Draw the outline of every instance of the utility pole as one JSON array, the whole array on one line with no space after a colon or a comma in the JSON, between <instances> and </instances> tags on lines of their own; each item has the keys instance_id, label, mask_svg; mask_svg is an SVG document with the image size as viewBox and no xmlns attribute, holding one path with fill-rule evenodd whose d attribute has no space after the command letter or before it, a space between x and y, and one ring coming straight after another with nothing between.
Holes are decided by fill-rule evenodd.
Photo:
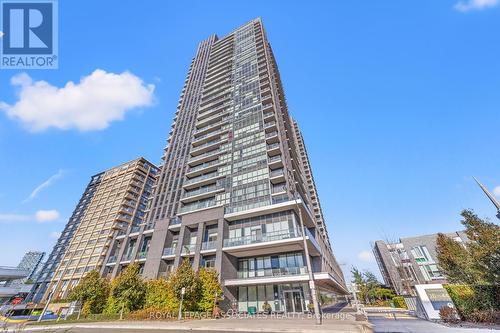
<instances>
[{"instance_id":1,"label":"utility pole","mask_svg":"<svg viewBox=\"0 0 500 333\"><path fill-rule=\"evenodd\" d=\"M293 183L291 190L298 212L302 236L307 268L309 277L309 285L314 308L314 313L317 325L322 325L322 317L320 313L320 308L318 300L317 295L313 272L307 243L305 227L303 221L301 208L298 202L298 193L296 190L295 180L293 174L294 173L287 169L289 176Z\"/></svg>"},{"instance_id":2,"label":"utility pole","mask_svg":"<svg viewBox=\"0 0 500 333\"><path fill-rule=\"evenodd\" d=\"M182 287L181 292L181 300L179 305L178 320L180 321L182 317L182 310L183 300L185 292L185 287Z\"/></svg>"}]
</instances>

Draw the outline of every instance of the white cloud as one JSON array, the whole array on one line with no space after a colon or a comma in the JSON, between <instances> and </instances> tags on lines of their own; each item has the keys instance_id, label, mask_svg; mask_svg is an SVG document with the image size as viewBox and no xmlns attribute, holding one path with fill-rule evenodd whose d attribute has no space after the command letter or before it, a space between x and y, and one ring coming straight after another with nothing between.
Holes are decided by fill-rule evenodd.
<instances>
[{"instance_id":1,"label":"white cloud","mask_svg":"<svg viewBox=\"0 0 500 333\"><path fill-rule=\"evenodd\" d=\"M458 2L454 5L454 9L461 12L466 12L474 10L481 10L494 7L498 4L498 0L463 0Z\"/></svg>"},{"instance_id":2,"label":"white cloud","mask_svg":"<svg viewBox=\"0 0 500 333\"><path fill-rule=\"evenodd\" d=\"M25 203L33 199L38 195L40 191L52 185L55 181L59 179L64 175L65 171L63 170L59 170L58 172L50 177L34 189L30 194L24 201L23 199L23 203Z\"/></svg>"},{"instance_id":3,"label":"white cloud","mask_svg":"<svg viewBox=\"0 0 500 333\"><path fill-rule=\"evenodd\" d=\"M494 188L493 191L494 195L498 197L500 197L500 186L498 186Z\"/></svg>"},{"instance_id":4,"label":"white cloud","mask_svg":"<svg viewBox=\"0 0 500 333\"><path fill-rule=\"evenodd\" d=\"M20 222L28 221L32 219L32 216L28 215L18 214L1 214L0 212L0 223Z\"/></svg>"},{"instance_id":5,"label":"white cloud","mask_svg":"<svg viewBox=\"0 0 500 333\"><path fill-rule=\"evenodd\" d=\"M373 253L370 251L364 250L359 253L358 254L358 259L364 262L374 262L375 260Z\"/></svg>"},{"instance_id":6,"label":"white cloud","mask_svg":"<svg viewBox=\"0 0 500 333\"><path fill-rule=\"evenodd\" d=\"M61 232L51 232L49 235L50 238L53 239L57 239L61 236Z\"/></svg>"},{"instance_id":7,"label":"white cloud","mask_svg":"<svg viewBox=\"0 0 500 333\"><path fill-rule=\"evenodd\" d=\"M53 221L59 219L60 215L58 211L56 210L40 210L35 213L35 220L40 223Z\"/></svg>"},{"instance_id":8,"label":"white cloud","mask_svg":"<svg viewBox=\"0 0 500 333\"><path fill-rule=\"evenodd\" d=\"M36 132L42 131L52 127L63 130L76 129L83 131L101 130L107 128L112 121L122 120L127 112L135 108L148 106L153 103L153 94L155 86L151 84L146 84L138 77L129 72L124 72L120 74L108 73L103 70L98 69L89 75L81 78L79 84L69 81L61 88L52 85L45 81L34 81L27 73L22 73L11 78L11 85L19 87L19 99L13 106L1 101L0 108L11 118L19 121L30 130Z\"/></svg>"}]
</instances>

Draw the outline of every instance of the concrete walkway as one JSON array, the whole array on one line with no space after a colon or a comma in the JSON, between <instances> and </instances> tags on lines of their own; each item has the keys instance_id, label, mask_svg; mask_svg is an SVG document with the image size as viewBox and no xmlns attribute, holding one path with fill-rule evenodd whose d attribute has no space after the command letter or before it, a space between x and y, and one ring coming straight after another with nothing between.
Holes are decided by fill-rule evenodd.
<instances>
[{"instance_id":1,"label":"concrete walkway","mask_svg":"<svg viewBox=\"0 0 500 333\"><path fill-rule=\"evenodd\" d=\"M111 322L68 324L51 325L43 326L26 326L24 330L29 331L40 331L63 332L69 329L93 329L97 332L109 330L131 330L144 331L148 330L201 331L224 331L247 332L282 332L299 333L310 332L323 333L346 332L361 332L365 333L372 332L371 325L367 322L357 322L351 319L325 319L322 325L315 325L314 319L306 318L286 318L282 319L274 318L233 318L216 320L206 319L202 320L176 321L129 321Z\"/></svg>"}]
</instances>

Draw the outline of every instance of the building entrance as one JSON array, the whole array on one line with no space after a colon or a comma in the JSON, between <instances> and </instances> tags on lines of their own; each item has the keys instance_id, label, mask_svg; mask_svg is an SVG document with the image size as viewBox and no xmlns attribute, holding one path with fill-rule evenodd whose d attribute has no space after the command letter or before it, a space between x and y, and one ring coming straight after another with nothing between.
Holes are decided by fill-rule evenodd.
<instances>
[{"instance_id":1,"label":"building entrance","mask_svg":"<svg viewBox=\"0 0 500 333\"><path fill-rule=\"evenodd\" d=\"M289 291L283 291L285 303L285 312L290 313L300 313L304 312L304 303L301 291L299 290L293 290Z\"/></svg>"}]
</instances>

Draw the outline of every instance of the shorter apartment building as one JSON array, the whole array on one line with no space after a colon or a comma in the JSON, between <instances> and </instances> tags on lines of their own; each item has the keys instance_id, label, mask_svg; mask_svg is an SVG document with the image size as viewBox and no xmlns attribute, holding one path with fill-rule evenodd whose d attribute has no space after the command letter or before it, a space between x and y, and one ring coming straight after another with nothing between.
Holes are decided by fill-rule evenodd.
<instances>
[{"instance_id":1,"label":"shorter apartment building","mask_svg":"<svg viewBox=\"0 0 500 333\"><path fill-rule=\"evenodd\" d=\"M441 283L447 283L446 278L439 269L439 265L437 260L436 243L438 234L432 234L421 236L402 238L397 242L390 243L380 240L376 241L373 248L374 254L381 273L386 285L394 289L397 294L404 295L414 294L414 286L418 284ZM465 243L468 239L463 231L444 234L460 243Z\"/></svg>"},{"instance_id":2,"label":"shorter apartment building","mask_svg":"<svg viewBox=\"0 0 500 333\"><path fill-rule=\"evenodd\" d=\"M111 249L121 248L120 236L132 233L144 227L144 214L158 171L157 167L143 158L138 158L93 176L62 235L48 261L45 269L37 283L33 301L44 301L51 297L55 299L65 298L73 287L77 285L81 278L87 273L93 270L97 270L103 272L105 260L109 255ZM72 226L71 231L67 232L68 226Z\"/></svg>"}]
</instances>

